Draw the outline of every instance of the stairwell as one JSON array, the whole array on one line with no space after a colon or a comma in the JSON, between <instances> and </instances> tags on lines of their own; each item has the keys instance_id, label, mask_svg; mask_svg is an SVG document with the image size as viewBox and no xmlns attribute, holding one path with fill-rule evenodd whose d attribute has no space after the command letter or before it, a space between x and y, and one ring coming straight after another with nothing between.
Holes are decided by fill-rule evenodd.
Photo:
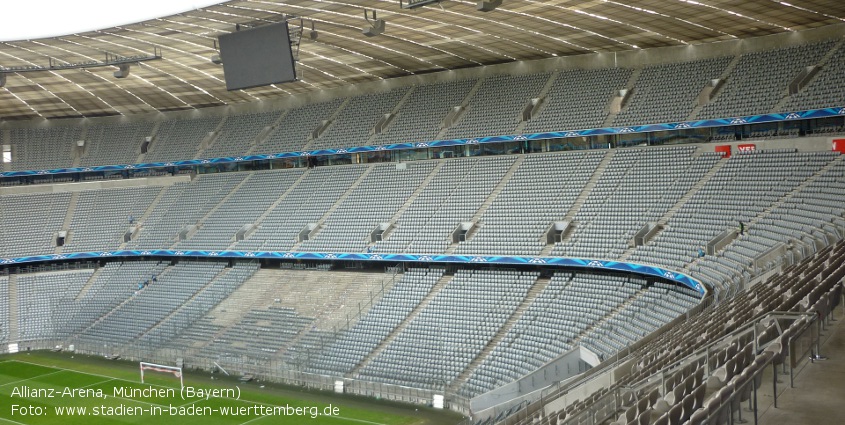
<instances>
[{"instance_id":1,"label":"stairwell","mask_svg":"<svg viewBox=\"0 0 845 425\"><path fill-rule=\"evenodd\" d=\"M157 207L166 191L167 191L168 187L162 187L159 192L150 204L142 216L137 219L136 224L137 228L138 228L137 232L139 233L143 230L145 221L152 213ZM119 245L118 250L122 250L126 248L127 242L123 242Z\"/></svg>"},{"instance_id":2,"label":"stairwell","mask_svg":"<svg viewBox=\"0 0 845 425\"><path fill-rule=\"evenodd\" d=\"M471 101L479 90L481 86L485 80L485 78L479 78L475 85L471 88L467 95L464 99L459 106L466 108ZM445 138L448 132L451 127L444 127L438 132L434 138L434 140L441 140ZM453 126L459 123L463 116L459 120L454 123L453 122ZM444 119L445 122L445 116Z\"/></svg>"},{"instance_id":3,"label":"stairwell","mask_svg":"<svg viewBox=\"0 0 845 425\"><path fill-rule=\"evenodd\" d=\"M216 281L230 272L231 268L226 267L219 272L180 306L175 310L171 312L161 320L137 336L136 339L140 339L157 328L161 326L172 318L201 294L207 290Z\"/></svg>"},{"instance_id":4,"label":"stairwell","mask_svg":"<svg viewBox=\"0 0 845 425\"><path fill-rule=\"evenodd\" d=\"M352 98L347 97L338 107L333 113L326 121L328 121L328 127L325 129L328 130L332 126L334 121L341 112L346 108ZM304 146L303 145L302 150L307 151L312 148L314 143L316 139L309 135Z\"/></svg>"},{"instance_id":5,"label":"stairwell","mask_svg":"<svg viewBox=\"0 0 845 425\"><path fill-rule=\"evenodd\" d=\"M470 220L472 222L476 224L470 232L466 236L467 240L471 239L474 234L478 232L483 225L480 221L484 214L490 207L495 200L502 191L512 177L526 159L526 155L522 154L517 156L517 158L502 178L493 189ZM445 252L449 254L453 253L460 244L458 243L451 243Z\"/></svg>"},{"instance_id":6,"label":"stairwell","mask_svg":"<svg viewBox=\"0 0 845 425\"><path fill-rule=\"evenodd\" d=\"M2 129L0 132L0 149L4 145L11 145L9 132L11 131L7 129ZM13 150L13 161L9 163L3 162L5 161L0 161L0 171L10 171L11 164L15 161L19 159L15 157L15 153Z\"/></svg>"},{"instance_id":7,"label":"stairwell","mask_svg":"<svg viewBox=\"0 0 845 425\"><path fill-rule=\"evenodd\" d=\"M268 140L270 136L274 134L283 120L290 114L291 110L286 110L272 123L267 128L263 130L257 135L252 144L245 154L246 155L250 155L261 145Z\"/></svg>"},{"instance_id":8,"label":"stairwell","mask_svg":"<svg viewBox=\"0 0 845 425\"><path fill-rule=\"evenodd\" d=\"M746 231L751 228L761 220L765 218L775 209L783 205L786 201L790 199L814 182L823 174L845 159L845 155L839 155L811 176L803 181L792 190L786 193L771 204L764 210L753 218L747 223L745 223ZM696 258L685 266L684 272L688 272L698 265L702 258ZM747 270L753 274L753 270L746 265L737 263L736 269ZM733 241L715 254L719 255L734 244ZM734 242L742 239L741 235ZM728 258L725 258L727 260L734 261Z\"/></svg>"},{"instance_id":9,"label":"stairwell","mask_svg":"<svg viewBox=\"0 0 845 425\"><path fill-rule=\"evenodd\" d=\"M73 237L72 232L70 232L70 227L75 210L78 203L79 196L79 192L72 192L68 205L66 215L62 225L61 230L68 230L68 236L65 243L69 242ZM56 255L62 253L62 247L56 246L55 251Z\"/></svg>"},{"instance_id":10,"label":"stairwell","mask_svg":"<svg viewBox=\"0 0 845 425\"><path fill-rule=\"evenodd\" d=\"M644 68L638 68L633 71L625 85L623 89L631 90L635 88L637 80L638 80ZM609 111L610 106L608 104L608 114L602 126L604 127L608 127L612 126L618 114ZM619 110L621 111L627 109L627 105Z\"/></svg>"},{"instance_id":11,"label":"stairwell","mask_svg":"<svg viewBox=\"0 0 845 425\"><path fill-rule=\"evenodd\" d=\"M152 146L155 142L155 137L161 125L162 121L156 120L153 127L150 131L148 137L151 137L153 141L147 147L148 153L152 148ZM143 163L146 155L145 153L140 153L140 145L139 148L139 154L134 162L137 164Z\"/></svg>"},{"instance_id":12,"label":"stairwell","mask_svg":"<svg viewBox=\"0 0 845 425\"><path fill-rule=\"evenodd\" d=\"M643 294L646 292L646 288L641 288L629 297L615 307L609 312L598 320L594 322L589 326L573 338L571 344L572 346L576 346L583 338L590 334L592 330L598 328L615 316L625 308L631 304Z\"/></svg>"},{"instance_id":13,"label":"stairwell","mask_svg":"<svg viewBox=\"0 0 845 425\"><path fill-rule=\"evenodd\" d=\"M19 321L19 306L17 282L17 274L10 274L8 281L8 308L9 313L8 317L9 323L8 342L16 342L20 340Z\"/></svg>"},{"instance_id":14,"label":"stairwell","mask_svg":"<svg viewBox=\"0 0 845 425\"><path fill-rule=\"evenodd\" d=\"M413 85L403 96L389 113L394 116L389 123L387 127L383 128L381 133L375 133L371 134L367 140L366 145L372 146L376 144L376 138L388 130L393 121L395 121L395 116L408 101L411 96L416 89ZM373 123L374 128L377 123ZM375 129L372 127L371 131Z\"/></svg>"},{"instance_id":15,"label":"stairwell","mask_svg":"<svg viewBox=\"0 0 845 425\"><path fill-rule=\"evenodd\" d=\"M256 229L260 228L262 223L295 188L311 173L311 169L306 169L295 182L290 185L264 212L258 217L254 223ZM239 242L235 241L226 248L231 250ZM246 240L250 240L248 236Z\"/></svg>"},{"instance_id":16,"label":"stairwell","mask_svg":"<svg viewBox=\"0 0 845 425\"><path fill-rule=\"evenodd\" d=\"M718 78L726 80L730 75L736 67L742 56L743 55L736 55L726 67ZM698 116L704 105L696 105L687 118L687 121L691 121L697 119ZM711 102L717 100L724 87L717 91Z\"/></svg>"},{"instance_id":17,"label":"stairwell","mask_svg":"<svg viewBox=\"0 0 845 425\"><path fill-rule=\"evenodd\" d=\"M220 208L242 187L250 180L253 175L254 174L250 174L243 179L234 187L213 207L201 218L196 222L197 229L201 228L205 221ZM169 247L174 250L181 241L178 240Z\"/></svg>"},{"instance_id":18,"label":"stairwell","mask_svg":"<svg viewBox=\"0 0 845 425\"><path fill-rule=\"evenodd\" d=\"M402 333L407 326L416 318L418 314L426 308L428 304L432 301L454 276L452 275L444 274L432 288L430 292L386 338L382 340L376 348L349 372L345 377L354 377L386 348L390 345L395 338Z\"/></svg>"},{"instance_id":19,"label":"stairwell","mask_svg":"<svg viewBox=\"0 0 845 425\"><path fill-rule=\"evenodd\" d=\"M73 160L71 166L74 167L79 167L81 160L87 154L83 152L78 155L74 155L72 151L71 153ZM85 140L87 136L88 128L87 126L83 126L79 136L79 140ZM79 152L78 149L74 151ZM86 150L88 147L86 145Z\"/></svg>"},{"instance_id":20,"label":"stairwell","mask_svg":"<svg viewBox=\"0 0 845 425\"><path fill-rule=\"evenodd\" d=\"M349 197L352 192L354 192L361 183L374 169L375 165L369 165L366 169L355 181L337 200L323 215L316 223L316 231L318 235L323 224L344 201ZM303 242L299 241L291 249L291 251L297 251Z\"/></svg>"},{"instance_id":21,"label":"stairwell","mask_svg":"<svg viewBox=\"0 0 845 425\"><path fill-rule=\"evenodd\" d=\"M391 218L388 223L395 224L404 213L414 202L436 176L446 163L446 160L439 160L436 165L429 174ZM397 226L392 226L394 227L382 234L382 240L387 239L395 230Z\"/></svg>"},{"instance_id":22,"label":"stairwell","mask_svg":"<svg viewBox=\"0 0 845 425\"><path fill-rule=\"evenodd\" d=\"M822 57L816 65L823 67L827 64L832 56L837 53L845 41L845 39L840 38L836 44ZM789 93L789 87L784 88L782 96L778 103L777 102L770 112L793 112L791 111L783 111L783 107L790 101L792 97ZM811 84L822 72L817 72L811 79L804 87L805 88Z\"/></svg>"},{"instance_id":23,"label":"stairwell","mask_svg":"<svg viewBox=\"0 0 845 425\"><path fill-rule=\"evenodd\" d=\"M701 179L683 196L657 221L657 226L662 226L665 231L666 225L682 207L697 193L701 190L718 171L728 163L728 159L724 158L718 161L708 172L703 175ZM625 260L631 256L636 251L638 247L630 247L620 256L620 260ZM658 236L664 230L662 230L651 238L653 239Z\"/></svg>"},{"instance_id":24,"label":"stairwell","mask_svg":"<svg viewBox=\"0 0 845 425\"><path fill-rule=\"evenodd\" d=\"M572 221L589 196L591 192L604 172L607 168L616 152L615 150L608 150L604 157L598 165L589 180L573 203L566 215L564 217L562 221ZM540 256L548 256L554 248L555 244L551 244L545 246L541 251Z\"/></svg>"},{"instance_id":25,"label":"stairwell","mask_svg":"<svg viewBox=\"0 0 845 425\"><path fill-rule=\"evenodd\" d=\"M221 130L228 118L229 117L224 116L213 130L201 141L199 146L197 147L197 151L195 155L192 159L201 159L203 154L208 148L212 146L219 136Z\"/></svg>"},{"instance_id":26,"label":"stairwell","mask_svg":"<svg viewBox=\"0 0 845 425\"><path fill-rule=\"evenodd\" d=\"M83 299L93 285L97 280L102 273L103 267L97 267L94 272L80 290L74 299L75 303Z\"/></svg>"},{"instance_id":27,"label":"stairwell","mask_svg":"<svg viewBox=\"0 0 845 425\"><path fill-rule=\"evenodd\" d=\"M477 367L481 365L509 332L514 325L521 318L523 314L532 304L537 297L548 285L551 281L551 278L538 278L535 283L529 290L523 301L511 315L500 329L470 364L458 376L450 385L446 393L456 393L461 386L468 380Z\"/></svg>"},{"instance_id":28,"label":"stairwell","mask_svg":"<svg viewBox=\"0 0 845 425\"><path fill-rule=\"evenodd\" d=\"M535 98L542 99L549 94L549 92L560 74L560 70L552 74ZM527 121L520 121L515 130L514 129L515 134L521 134L524 130L530 121L526 120ZM547 101L542 102L538 109L534 111L534 116L538 116L542 111L548 103L548 99Z\"/></svg>"}]
</instances>

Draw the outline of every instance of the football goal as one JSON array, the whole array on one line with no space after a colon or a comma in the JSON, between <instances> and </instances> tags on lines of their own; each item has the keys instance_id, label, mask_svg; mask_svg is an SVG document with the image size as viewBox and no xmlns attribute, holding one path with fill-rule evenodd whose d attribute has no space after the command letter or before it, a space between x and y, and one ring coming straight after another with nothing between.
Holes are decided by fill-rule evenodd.
<instances>
[{"instance_id":1,"label":"football goal","mask_svg":"<svg viewBox=\"0 0 845 425\"><path fill-rule=\"evenodd\" d=\"M144 362L140 362L140 370L141 382L144 383L145 376L145 372L153 372L166 373L171 374L178 378L180 382L180 388L184 387L182 368L173 366L168 366L151 363Z\"/></svg>"}]
</instances>

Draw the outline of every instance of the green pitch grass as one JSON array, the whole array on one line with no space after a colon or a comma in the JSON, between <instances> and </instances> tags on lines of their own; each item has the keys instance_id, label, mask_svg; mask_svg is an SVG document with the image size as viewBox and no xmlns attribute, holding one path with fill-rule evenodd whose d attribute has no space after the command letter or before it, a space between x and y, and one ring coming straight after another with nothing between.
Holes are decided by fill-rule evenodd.
<instances>
[{"instance_id":1,"label":"green pitch grass","mask_svg":"<svg viewBox=\"0 0 845 425\"><path fill-rule=\"evenodd\" d=\"M62 423L91 425L108 424L226 424L383 425L424 425L457 424L462 418L457 414L416 406L403 405L356 397L334 395L249 382L211 380L208 373L185 373L184 382L186 386L208 393L218 390L218 396L198 397L180 391L178 379L171 375L155 373L145 374L146 384L141 384L137 365L90 357L44 352L0 356L0 423L31 425ZM132 389L145 389L159 394L132 395Z\"/></svg>"}]
</instances>

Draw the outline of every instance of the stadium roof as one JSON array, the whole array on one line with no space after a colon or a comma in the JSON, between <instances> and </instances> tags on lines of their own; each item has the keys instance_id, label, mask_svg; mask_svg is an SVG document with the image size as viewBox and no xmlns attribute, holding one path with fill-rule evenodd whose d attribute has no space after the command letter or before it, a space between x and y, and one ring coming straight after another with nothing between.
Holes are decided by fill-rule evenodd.
<instances>
[{"instance_id":1,"label":"stadium roof","mask_svg":"<svg viewBox=\"0 0 845 425\"><path fill-rule=\"evenodd\" d=\"M558 56L704 43L807 29L845 21L845 2L838 0L753 0L735 1L713 0L505 0L494 12L477 12L476 1L447 0L412 10L401 9L398 0L235 0L183 13L129 25L52 38L0 43L0 67L46 66L52 58L53 63L81 63L102 60L106 52L123 56L147 55L160 48L162 59L133 64L129 78L114 79L115 66L8 74L5 87L0 90L0 119L15 119L101 116L190 109L259 100L364 82L451 69ZM301 81L254 89L226 92L222 67L211 62L217 35L232 32L236 24L247 28L286 19L297 28L302 18L306 27L299 50L298 73ZM364 37L364 8L375 11L387 22L385 33L375 37ZM315 41L309 38L312 21L319 35Z\"/></svg>"}]
</instances>

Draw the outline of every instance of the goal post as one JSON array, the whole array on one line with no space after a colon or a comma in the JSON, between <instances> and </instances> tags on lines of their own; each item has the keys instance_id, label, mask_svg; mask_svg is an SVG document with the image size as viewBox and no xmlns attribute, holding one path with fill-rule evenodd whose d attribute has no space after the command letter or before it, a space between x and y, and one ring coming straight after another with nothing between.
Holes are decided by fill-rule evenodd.
<instances>
[{"instance_id":1,"label":"goal post","mask_svg":"<svg viewBox=\"0 0 845 425\"><path fill-rule=\"evenodd\" d=\"M180 367L161 365L157 364L144 362L140 362L140 372L141 382L144 383L145 371L159 372L164 373L169 373L179 378L180 384L180 388L184 387L182 368Z\"/></svg>"}]
</instances>

